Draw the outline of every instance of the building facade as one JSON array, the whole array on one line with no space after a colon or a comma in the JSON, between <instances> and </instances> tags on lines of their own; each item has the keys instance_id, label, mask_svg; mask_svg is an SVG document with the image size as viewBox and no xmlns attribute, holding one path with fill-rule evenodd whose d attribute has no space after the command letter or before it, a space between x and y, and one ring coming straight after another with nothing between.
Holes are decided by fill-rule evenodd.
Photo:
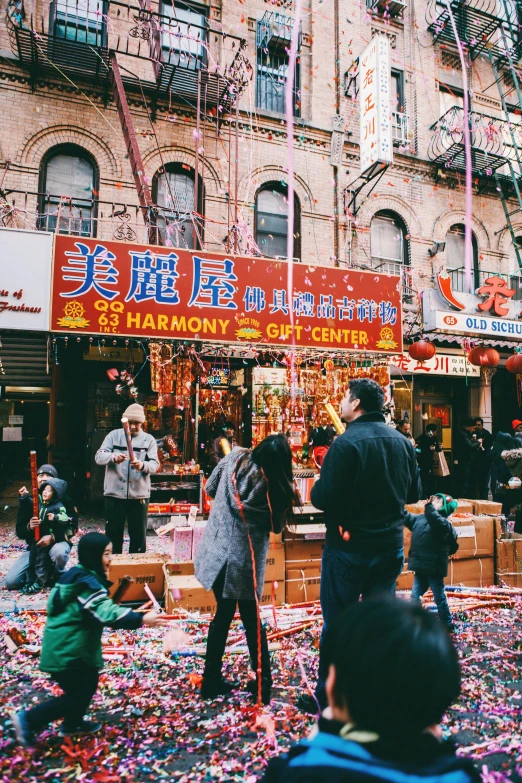
<instances>
[{"instance_id":1,"label":"building facade","mask_svg":"<svg viewBox=\"0 0 522 783\"><path fill-rule=\"evenodd\" d=\"M519 246L522 242L520 133L522 113L518 67L521 53L519 4L512 0L468 0L447 4L438 0L311 0L303 5L298 26L295 2L257 0L120 2L111 0L2 0L0 39L0 98L3 120L0 131L0 217L4 227L65 233L79 236L283 258L287 257L289 149L284 97L292 101L293 133L292 153L295 176L293 255L297 263L331 265L401 275L404 310L404 335L407 340L429 331L441 354L458 357L479 336L474 331L431 329L422 310L423 293L435 286L439 273L449 274L453 292L471 293L465 273L466 166L472 175L472 291L494 276L507 281L515 303L522 299ZM502 367L519 338L483 340L503 356L496 375L448 377L448 373L418 374L399 366L395 376L398 409L410 416L418 433L428 420L445 420L446 448L451 451L451 432L464 414L483 415L488 425L505 430L518 410L515 381ZM365 178L360 177L360 54L377 34L388 40L393 162ZM470 152L466 165L464 103L470 100ZM292 87L289 83L290 45L294 31L298 47ZM61 416L69 404L63 400L54 415Z\"/></svg>"}]
</instances>

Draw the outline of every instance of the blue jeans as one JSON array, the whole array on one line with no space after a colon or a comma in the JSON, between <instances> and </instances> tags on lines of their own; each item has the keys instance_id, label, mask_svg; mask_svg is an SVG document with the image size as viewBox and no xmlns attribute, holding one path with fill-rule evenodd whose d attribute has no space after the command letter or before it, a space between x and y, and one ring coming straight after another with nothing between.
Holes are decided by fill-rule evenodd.
<instances>
[{"instance_id":1,"label":"blue jeans","mask_svg":"<svg viewBox=\"0 0 522 783\"><path fill-rule=\"evenodd\" d=\"M433 575L429 573L422 573L416 572L411 597L411 601L419 601L429 588L431 588L437 608L440 620L447 627L452 627L452 618L445 592L443 577Z\"/></svg>"},{"instance_id":2,"label":"blue jeans","mask_svg":"<svg viewBox=\"0 0 522 783\"><path fill-rule=\"evenodd\" d=\"M325 643L326 636L329 628L337 616L343 609L352 604L378 594L395 595L396 581L402 569L404 560L404 552L403 548L377 554L372 554L334 549L327 545L323 551L321 575L320 598L323 617L323 627L321 639L318 680L316 688L316 697L322 708L326 707L325 683L330 662Z\"/></svg>"},{"instance_id":3,"label":"blue jeans","mask_svg":"<svg viewBox=\"0 0 522 783\"><path fill-rule=\"evenodd\" d=\"M26 585L30 562L30 554L27 550L16 560L7 573L5 577L5 586L7 590L20 590ZM68 561L71 549L70 545L65 541L54 544L49 551L50 558L54 567L54 576L58 580L64 572Z\"/></svg>"}]
</instances>

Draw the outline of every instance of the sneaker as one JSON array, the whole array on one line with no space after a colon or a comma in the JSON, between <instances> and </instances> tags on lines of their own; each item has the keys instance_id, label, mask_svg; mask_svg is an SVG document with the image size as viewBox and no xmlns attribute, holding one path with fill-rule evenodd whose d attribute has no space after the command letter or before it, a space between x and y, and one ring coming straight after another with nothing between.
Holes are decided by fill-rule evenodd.
<instances>
[{"instance_id":1,"label":"sneaker","mask_svg":"<svg viewBox=\"0 0 522 783\"><path fill-rule=\"evenodd\" d=\"M21 712L11 714L11 718L18 742L24 747L33 747L36 739L34 731L29 726L25 711L19 711Z\"/></svg>"},{"instance_id":2,"label":"sneaker","mask_svg":"<svg viewBox=\"0 0 522 783\"><path fill-rule=\"evenodd\" d=\"M84 719L78 726L69 728L63 722L59 731L59 736L64 737L85 734L93 734L99 731L102 727L101 723L97 721L90 721Z\"/></svg>"},{"instance_id":3,"label":"sneaker","mask_svg":"<svg viewBox=\"0 0 522 783\"><path fill-rule=\"evenodd\" d=\"M315 716L319 714L321 710L315 698L309 693L305 693L300 696L297 701L296 705L298 709L304 712Z\"/></svg>"},{"instance_id":4,"label":"sneaker","mask_svg":"<svg viewBox=\"0 0 522 783\"><path fill-rule=\"evenodd\" d=\"M26 585L21 591L26 595L35 595L43 590L43 586L39 582L35 581L32 585Z\"/></svg>"},{"instance_id":5,"label":"sneaker","mask_svg":"<svg viewBox=\"0 0 522 783\"><path fill-rule=\"evenodd\" d=\"M205 700L209 699L213 699L221 695L227 695L240 687L240 683L237 681L229 681L223 678L221 678L218 682L206 681L203 679L200 692L201 698Z\"/></svg>"}]
</instances>

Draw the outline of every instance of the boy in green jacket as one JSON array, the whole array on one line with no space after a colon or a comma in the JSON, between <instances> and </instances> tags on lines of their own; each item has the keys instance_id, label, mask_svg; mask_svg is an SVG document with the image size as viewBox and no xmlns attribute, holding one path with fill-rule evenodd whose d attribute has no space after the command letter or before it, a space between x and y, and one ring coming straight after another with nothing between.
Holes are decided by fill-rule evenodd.
<instances>
[{"instance_id":1,"label":"boy in green jacket","mask_svg":"<svg viewBox=\"0 0 522 783\"><path fill-rule=\"evenodd\" d=\"M168 621L153 611L144 615L119 606L107 596L111 583L106 579L112 555L112 542L104 535L92 532L81 537L78 547L79 565L67 571L50 594L47 609L48 617L43 638L40 669L51 674L63 691L63 695L48 700L29 710L24 710L12 715L17 738L22 745L29 747L34 744L37 733L52 721L63 718L59 736L93 733L101 729L101 724L83 717L97 689L100 669L103 665L101 640L103 628L108 626L115 629L137 629L143 624L154 627L168 625Z\"/></svg>"}]
</instances>

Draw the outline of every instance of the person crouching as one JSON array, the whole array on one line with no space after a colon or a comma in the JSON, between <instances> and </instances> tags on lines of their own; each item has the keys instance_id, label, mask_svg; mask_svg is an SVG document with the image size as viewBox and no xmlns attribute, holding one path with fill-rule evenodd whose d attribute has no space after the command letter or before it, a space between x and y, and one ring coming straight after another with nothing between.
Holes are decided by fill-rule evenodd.
<instances>
[{"instance_id":1,"label":"person crouching","mask_svg":"<svg viewBox=\"0 0 522 783\"><path fill-rule=\"evenodd\" d=\"M405 524L412 532L408 564L409 569L415 573L414 582L411 597L411 601L419 601L429 588L431 588L441 621L449 630L453 631L452 619L444 588L444 579L448 572L448 557L458 551L457 532L447 517L458 507L458 502L448 495L438 493L430 498L425 508L424 514L418 515L409 514Z\"/></svg>"}]
</instances>

